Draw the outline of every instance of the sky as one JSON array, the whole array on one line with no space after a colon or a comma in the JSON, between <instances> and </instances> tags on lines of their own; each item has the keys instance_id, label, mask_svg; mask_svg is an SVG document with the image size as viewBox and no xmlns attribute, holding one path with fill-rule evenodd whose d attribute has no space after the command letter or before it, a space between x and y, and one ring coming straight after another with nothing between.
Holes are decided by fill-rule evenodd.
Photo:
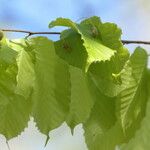
<instances>
[{"instance_id":1,"label":"sky","mask_svg":"<svg viewBox=\"0 0 150 150\"><path fill-rule=\"evenodd\" d=\"M21 29L35 31L59 31L63 28L48 29L49 22L59 17L64 17L72 19L74 21L80 21L85 18L95 15L101 17L102 21L107 22L113 22L117 24L121 28L123 32L122 39L131 40L150 40L150 1L148 0L8 0L0 0L0 28L13 29ZM33 122L32 117L28 126L22 134L16 138L9 141L9 143L11 150L49 150L87 150L84 140L83 135L82 124L76 127L74 136L72 136L69 129L65 123L60 128L56 129L49 134L51 138L46 148L44 148L45 136L39 133ZM8 150L4 137L0 135L0 150ZM9 33L6 35L10 38L21 38L25 36L24 34ZM127 45L131 52L132 52L137 45ZM52 35L48 38L55 40L59 39L58 35ZM140 45L147 49L150 54L150 46Z\"/></svg>"}]
</instances>

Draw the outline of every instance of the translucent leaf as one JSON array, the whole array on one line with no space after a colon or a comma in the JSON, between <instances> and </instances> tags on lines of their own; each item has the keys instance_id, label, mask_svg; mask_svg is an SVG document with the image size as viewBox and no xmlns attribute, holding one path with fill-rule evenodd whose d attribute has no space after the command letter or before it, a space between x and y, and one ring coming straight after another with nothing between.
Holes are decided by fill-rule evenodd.
<instances>
[{"instance_id":1,"label":"translucent leaf","mask_svg":"<svg viewBox=\"0 0 150 150\"><path fill-rule=\"evenodd\" d=\"M30 109L31 104L24 96L17 93L16 92L17 86L17 82L16 78L18 73L18 68L15 60L16 60L16 51L11 50L13 49L4 48L3 50L3 45L2 48L0 50L2 53L3 57L0 62L4 62L2 63L0 63L1 67L0 74L0 133L4 135L7 139L10 139L20 134L27 125L29 119ZM6 64L4 65L3 63L5 62ZM6 52L6 56L5 54Z\"/></svg>"},{"instance_id":2,"label":"translucent leaf","mask_svg":"<svg viewBox=\"0 0 150 150\"><path fill-rule=\"evenodd\" d=\"M135 135L129 142L130 143L125 144L120 147L121 150L146 150L150 149L150 145L149 141L150 137L149 131L150 133L150 100L149 98L146 108L146 114L141 123L141 126L139 130L138 129ZM146 77L145 78L145 79L148 84L149 92L147 91L149 94L150 97L150 81L149 83L150 79L150 74ZM148 90L146 88L146 86L144 90Z\"/></svg>"},{"instance_id":3,"label":"translucent leaf","mask_svg":"<svg viewBox=\"0 0 150 150\"><path fill-rule=\"evenodd\" d=\"M0 51L0 63L1 67L6 69L8 66L14 63L15 63L16 59L15 61L17 54L17 52L13 50L9 47L7 46L9 45L4 44L2 46L1 44Z\"/></svg>"},{"instance_id":4,"label":"translucent leaf","mask_svg":"<svg viewBox=\"0 0 150 150\"><path fill-rule=\"evenodd\" d=\"M126 49L121 48L123 49L113 57L112 57L110 61L100 62L93 63L89 68L88 73L89 71L90 76L89 76L97 88L105 95L111 97L117 96L121 89L122 78L121 75L122 74L121 71L123 68L129 56L128 50L127 52Z\"/></svg>"},{"instance_id":5,"label":"translucent leaf","mask_svg":"<svg viewBox=\"0 0 150 150\"><path fill-rule=\"evenodd\" d=\"M95 38L95 32L92 31L95 30L95 26L93 30L93 26L94 25L88 24L83 24L85 23L79 24L77 24L68 19L62 18L58 18L57 20L53 21L49 24L50 29L51 28L55 26L63 26L70 27L81 35L81 39L83 40L83 44L86 49L88 57L87 59L85 71L87 71L91 63L95 61L103 61L110 60L110 58L114 55L115 51L103 45L101 41L97 38Z\"/></svg>"},{"instance_id":6,"label":"translucent leaf","mask_svg":"<svg viewBox=\"0 0 150 150\"><path fill-rule=\"evenodd\" d=\"M124 132L125 136L130 137L134 134L136 128L137 129L140 125L140 123L145 113L145 108L146 102L148 98L147 91L146 93L145 87L146 85L144 77L147 64L147 53L142 48L138 47L133 54L130 59L126 67L131 68L131 70L132 76L124 76L124 81L122 86L124 86L123 90L121 92L117 97L117 114Z\"/></svg>"},{"instance_id":7,"label":"translucent leaf","mask_svg":"<svg viewBox=\"0 0 150 150\"><path fill-rule=\"evenodd\" d=\"M64 122L69 111L70 95L70 76L67 64L56 56L54 47L53 42L43 37L32 38L31 42L34 48L35 55L36 59L35 64L35 87L33 99L33 115L40 131L45 134L48 135L49 131L59 126Z\"/></svg>"},{"instance_id":8,"label":"translucent leaf","mask_svg":"<svg viewBox=\"0 0 150 150\"><path fill-rule=\"evenodd\" d=\"M92 16L92 17L84 19L85 20L81 21L81 24L90 24L97 27L102 23L100 17L96 16Z\"/></svg>"},{"instance_id":9,"label":"translucent leaf","mask_svg":"<svg viewBox=\"0 0 150 150\"><path fill-rule=\"evenodd\" d=\"M123 68L126 62L129 58L129 54L128 50L124 47L121 41L121 34L122 32L120 28L118 28L116 24L110 23L101 23L100 25L99 23L98 29L102 43L106 46L112 49L116 49L117 53L108 61L102 62L95 62L89 67L89 71L91 75L91 77L96 86L98 87L101 92L108 96L113 97L117 95L118 93L118 89L120 89L120 86L121 82L119 74L120 72ZM117 76L119 78L114 78Z\"/></svg>"},{"instance_id":10,"label":"translucent leaf","mask_svg":"<svg viewBox=\"0 0 150 150\"><path fill-rule=\"evenodd\" d=\"M150 101L149 99L146 107L146 114L141 123L141 126L139 130L138 129L135 135L127 144L123 144L120 148L122 150L146 150L150 149L149 139L150 137L149 133L150 131ZM148 84L149 87L150 84L149 79L150 75L146 76L145 75L145 80ZM146 84L145 86L145 91L146 89Z\"/></svg>"},{"instance_id":11,"label":"translucent leaf","mask_svg":"<svg viewBox=\"0 0 150 150\"><path fill-rule=\"evenodd\" d=\"M125 141L121 127L118 122L117 123L107 130L103 130L105 129L101 128L99 121L95 119L94 121L94 119L88 124L90 125L85 126L85 134L86 142L88 146L89 150L116 150L118 144L125 143Z\"/></svg>"},{"instance_id":12,"label":"translucent leaf","mask_svg":"<svg viewBox=\"0 0 150 150\"><path fill-rule=\"evenodd\" d=\"M121 36L122 32L120 28L118 28L118 26L116 24L112 23L104 23L102 24L101 24L99 28L100 28L99 30L100 32L103 44L111 48L111 49L115 49L117 50L124 45L122 44L121 40Z\"/></svg>"},{"instance_id":13,"label":"translucent leaf","mask_svg":"<svg viewBox=\"0 0 150 150\"><path fill-rule=\"evenodd\" d=\"M17 87L16 92L22 95L27 98L29 98L30 97L33 90L34 81L35 77L34 70L34 65L33 58L35 56L30 55L30 52L26 50L29 50L29 46L24 39L20 39L18 40L14 40L9 43L9 44L14 50L18 52L17 61L18 70L17 79Z\"/></svg>"},{"instance_id":14,"label":"translucent leaf","mask_svg":"<svg viewBox=\"0 0 150 150\"><path fill-rule=\"evenodd\" d=\"M86 50L83 45L83 41L81 41L80 35L76 32L72 30L66 30L62 32L61 36L61 40L55 42L55 49L58 56L66 61L71 65L82 69L83 69L83 71L86 66L87 57L88 57Z\"/></svg>"},{"instance_id":15,"label":"translucent leaf","mask_svg":"<svg viewBox=\"0 0 150 150\"><path fill-rule=\"evenodd\" d=\"M134 103L135 108L132 107L132 111L136 111L135 115L139 110L139 113L136 119L133 118L132 126L128 127L126 130L126 134L124 134L122 125L120 123L119 117L116 121L113 121L113 117L111 120L111 118L115 112L115 110L110 113L107 116L104 110L108 112L110 112L110 110L115 109L115 106L110 105L111 102L113 105L113 100L118 102L116 103L118 104L119 99L114 97L115 98L109 98L105 96L104 95L105 101L103 102L99 100L100 105L102 105L108 103L108 105L102 107L106 109L102 109L96 102L95 105L97 106L97 110L95 107L93 109L95 112L90 118L84 125L86 142L90 150L100 150L98 149L105 150L115 150L116 146L129 141L131 137L135 134L136 129L140 126L141 119L143 118L145 108L147 97L145 97L146 94L146 89L144 92L144 88L143 85L139 92L140 92L139 97L136 97L137 100L141 99L141 101L136 103ZM131 83L130 80L132 79L134 80L135 71L138 67L138 65L141 66L146 67L147 61L147 55L143 49L139 48L137 48L135 52L131 58L131 61L128 61L121 72L121 77L122 83L120 87L119 91L125 91ZM101 93L92 81L91 80L90 87L93 83L93 87L90 88L93 90L93 95L96 95L96 87L99 95ZM109 123L108 129L107 127L106 129L107 125L106 123ZM142 68L138 69L142 72ZM103 116L99 116L102 112ZM101 96L97 96L98 99ZM140 73L139 76L135 76L137 77L141 76L140 75ZM135 107L138 105L140 107ZM136 62L140 62L139 64ZM141 94L141 93L145 93L145 94ZM107 118L109 118L108 120L107 122ZM104 125L101 123L105 123ZM130 93L129 95L126 96L130 96ZM145 81L142 82L145 83ZM90 71L89 74L90 76ZM118 108L117 111L118 113Z\"/></svg>"},{"instance_id":16,"label":"translucent leaf","mask_svg":"<svg viewBox=\"0 0 150 150\"><path fill-rule=\"evenodd\" d=\"M115 113L115 98L111 98L107 97L100 93L98 89L91 83L93 82L89 82L89 84L93 98L95 99L95 104L92 110L90 117L86 123L84 125L85 135L85 139L89 150L114 150L115 144L111 144L113 143L113 140L109 140L112 139L112 134L115 141L114 135L118 135L117 134L118 129L121 133L121 129L120 131L119 128L116 128L112 129L115 124L116 120Z\"/></svg>"},{"instance_id":17,"label":"translucent leaf","mask_svg":"<svg viewBox=\"0 0 150 150\"><path fill-rule=\"evenodd\" d=\"M70 108L70 112L67 119L67 123L71 128L72 129L77 125L80 123L84 123L88 118L90 115L91 110L93 106L94 102L91 96L87 85L86 76L81 70L75 67L71 67L70 65L71 81L71 99Z\"/></svg>"}]
</instances>

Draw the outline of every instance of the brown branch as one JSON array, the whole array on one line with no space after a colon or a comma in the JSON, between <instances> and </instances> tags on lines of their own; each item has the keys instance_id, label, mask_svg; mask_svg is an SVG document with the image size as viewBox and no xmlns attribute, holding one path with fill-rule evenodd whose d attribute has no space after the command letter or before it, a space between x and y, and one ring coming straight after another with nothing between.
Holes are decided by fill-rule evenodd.
<instances>
[{"instance_id":1,"label":"brown branch","mask_svg":"<svg viewBox=\"0 0 150 150\"><path fill-rule=\"evenodd\" d=\"M34 35L37 34L56 34L60 35L60 32L35 32L24 30L10 29L0 29L1 31L6 32L16 32L28 34L28 36Z\"/></svg>"},{"instance_id":2,"label":"brown branch","mask_svg":"<svg viewBox=\"0 0 150 150\"><path fill-rule=\"evenodd\" d=\"M24 30L10 29L0 29L1 31L6 32L16 32L28 34L27 37L37 34L48 34L55 35L59 35L62 33L60 32L35 32ZM123 44L145 44L150 45L150 41L146 41L136 40L121 40Z\"/></svg>"},{"instance_id":3,"label":"brown branch","mask_svg":"<svg viewBox=\"0 0 150 150\"><path fill-rule=\"evenodd\" d=\"M122 40L122 43L125 44L145 44L150 45L150 41L144 41L138 40L140 41L136 40Z\"/></svg>"}]
</instances>

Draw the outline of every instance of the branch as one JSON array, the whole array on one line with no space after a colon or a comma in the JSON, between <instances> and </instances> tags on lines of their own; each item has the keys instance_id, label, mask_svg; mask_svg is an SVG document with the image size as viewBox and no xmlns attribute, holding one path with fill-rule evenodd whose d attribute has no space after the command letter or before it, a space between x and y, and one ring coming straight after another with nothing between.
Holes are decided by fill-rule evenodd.
<instances>
[{"instance_id":1,"label":"branch","mask_svg":"<svg viewBox=\"0 0 150 150\"><path fill-rule=\"evenodd\" d=\"M122 43L125 44L145 44L150 45L150 41L144 41L138 40L140 41L136 40L122 40Z\"/></svg>"},{"instance_id":2,"label":"branch","mask_svg":"<svg viewBox=\"0 0 150 150\"><path fill-rule=\"evenodd\" d=\"M37 34L56 34L60 35L62 33L58 32L35 32L24 30L10 29L0 29L1 31L6 32L16 32L28 34L28 36L31 36Z\"/></svg>"},{"instance_id":3,"label":"branch","mask_svg":"<svg viewBox=\"0 0 150 150\"><path fill-rule=\"evenodd\" d=\"M47 34L54 35L59 35L62 33L60 32L35 32L24 30L10 29L0 29L1 31L6 32L16 32L28 34L27 37L37 34L46 34L49 35ZM121 40L123 44L145 44L150 45L150 41L144 41L138 40L140 41L136 40Z\"/></svg>"}]
</instances>

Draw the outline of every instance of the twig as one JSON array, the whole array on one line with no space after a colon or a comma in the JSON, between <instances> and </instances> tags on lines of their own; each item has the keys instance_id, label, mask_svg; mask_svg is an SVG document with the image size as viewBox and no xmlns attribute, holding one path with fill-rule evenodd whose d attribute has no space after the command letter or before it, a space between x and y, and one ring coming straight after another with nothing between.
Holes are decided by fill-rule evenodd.
<instances>
[{"instance_id":1,"label":"twig","mask_svg":"<svg viewBox=\"0 0 150 150\"><path fill-rule=\"evenodd\" d=\"M1 31L6 32L16 32L28 34L26 37L27 37L37 34L48 34L55 35L59 35L62 33L60 32L34 32L25 30L11 29L0 29ZM150 41L146 41L136 40L121 40L123 44L145 44L150 45Z\"/></svg>"},{"instance_id":2,"label":"twig","mask_svg":"<svg viewBox=\"0 0 150 150\"><path fill-rule=\"evenodd\" d=\"M150 45L150 41L145 41L131 40L122 40L122 43L125 44L145 44Z\"/></svg>"},{"instance_id":3,"label":"twig","mask_svg":"<svg viewBox=\"0 0 150 150\"><path fill-rule=\"evenodd\" d=\"M52 34L55 35L53 34L59 35L62 33L58 32L35 32L24 30L10 29L0 29L1 31L6 32L16 32L28 34L28 36L34 35L37 34Z\"/></svg>"}]
</instances>

